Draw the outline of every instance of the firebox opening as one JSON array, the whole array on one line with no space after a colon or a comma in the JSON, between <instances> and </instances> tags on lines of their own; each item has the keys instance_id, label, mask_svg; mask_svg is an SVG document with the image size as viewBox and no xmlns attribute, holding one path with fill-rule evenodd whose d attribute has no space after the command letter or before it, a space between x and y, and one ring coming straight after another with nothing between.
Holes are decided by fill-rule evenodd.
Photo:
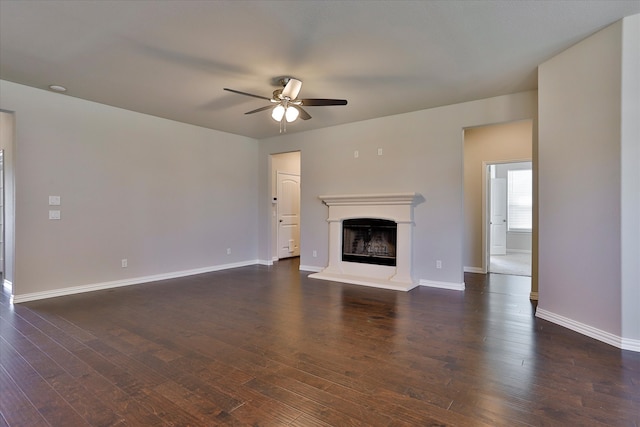
<instances>
[{"instance_id":1,"label":"firebox opening","mask_svg":"<svg viewBox=\"0 0 640 427\"><path fill-rule=\"evenodd\" d=\"M373 218L357 218L343 220L343 242L342 261L390 266L396 266L396 255L397 223L393 221Z\"/></svg>"}]
</instances>

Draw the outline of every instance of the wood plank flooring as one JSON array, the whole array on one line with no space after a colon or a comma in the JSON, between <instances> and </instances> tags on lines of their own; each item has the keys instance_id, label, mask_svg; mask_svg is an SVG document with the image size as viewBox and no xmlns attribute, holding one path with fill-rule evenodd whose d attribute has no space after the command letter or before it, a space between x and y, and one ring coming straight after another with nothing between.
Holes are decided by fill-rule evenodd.
<instances>
[{"instance_id":1,"label":"wood plank flooring","mask_svg":"<svg viewBox=\"0 0 640 427\"><path fill-rule=\"evenodd\" d=\"M308 279L295 259L278 262L274 267L253 266L142 285L12 305L5 292L0 300L0 426L523 426L640 426L640 354L614 348L534 317L535 306L528 300L529 277L466 274L466 292L420 287L406 293Z\"/></svg>"}]
</instances>

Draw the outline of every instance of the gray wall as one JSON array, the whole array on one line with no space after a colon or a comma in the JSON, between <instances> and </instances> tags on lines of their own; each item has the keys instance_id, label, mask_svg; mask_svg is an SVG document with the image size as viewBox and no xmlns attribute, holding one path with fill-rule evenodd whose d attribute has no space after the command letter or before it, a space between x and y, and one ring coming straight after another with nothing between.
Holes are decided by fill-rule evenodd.
<instances>
[{"instance_id":1,"label":"gray wall","mask_svg":"<svg viewBox=\"0 0 640 427\"><path fill-rule=\"evenodd\" d=\"M255 140L136 113L12 83L1 81L1 109L15 111L16 133L15 169L16 201L14 294L18 296L52 290L190 270L245 261L252 262L257 259L257 211L256 207L258 179L256 168L258 151ZM48 195L61 196L61 221L48 220ZM121 268L122 258L128 258L128 268ZM227 255L226 248L232 248L232 255Z\"/></svg>"},{"instance_id":2,"label":"gray wall","mask_svg":"<svg viewBox=\"0 0 640 427\"><path fill-rule=\"evenodd\" d=\"M459 284L463 282L463 246L464 236L463 203L463 128L533 118L537 113L536 92L532 91L426 110L300 133L279 136L260 142L260 176L269 176L268 162L270 153L300 150L302 190L301 201L301 265L319 268L327 266L328 242L327 207L318 199L318 195L359 193L418 192L426 199L415 208L414 249L414 279ZM260 189L260 259L268 259L270 237L270 183L263 183ZM435 269L435 260L442 260L442 269ZM378 147L383 149L383 156L377 156ZM359 150L359 158L354 158L354 150ZM319 253L315 259L311 254L315 249Z\"/></svg>"},{"instance_id":3,"label":"gray wall","mask_svg":"<svg viewBox=\"0 0 640 427\"><path fill-rule=\"evenodd\" d=\"M627 74L624 83L621 77L625 62L622 49L623 45L631 44L637 71L639 39L623 32L623 21L619 21L556 56L539 67L539 198L540 202L539 221L539 311L586 325L594 330L628 339L638 339L640 320L637 267L624 271L621 259L632 261L637 265L640 255L636 238L625 247L622 238L629 230L638 228L638 191L640 187L636 172L626 175L621 174L623 146L631 150L637 160L640 139L636 128L623 138L621 125L623 105L638 116L638 81L640 73ZM633 34L637 35L638 15L624 20L625 24L635 28ZM623 302L623 288L633 302ZM636 192L621 192L624 183ZM626 166L637 169L639 163L635 160ZM622 324L630 326L623 335ZM622 218L629 220L623 226ZM629 97L622 98L630 90Z\"/></svg>"},{"instance_id":4,"label":"gray wall","mask_svg":"<svg viewBox=\"0 0 640 427\"><path fill-rule=\"evenodd\" d=\"M640 253L640 97L640 14L623 19L622 35L623 39L622 54L623 59L622 70L622 85L621 152L621 227L622 237L621 241L622 259L622 321L623 339L640 341ZM636 343L638 350L640 352L640 343Z\"/></svg>"}]
</instances>

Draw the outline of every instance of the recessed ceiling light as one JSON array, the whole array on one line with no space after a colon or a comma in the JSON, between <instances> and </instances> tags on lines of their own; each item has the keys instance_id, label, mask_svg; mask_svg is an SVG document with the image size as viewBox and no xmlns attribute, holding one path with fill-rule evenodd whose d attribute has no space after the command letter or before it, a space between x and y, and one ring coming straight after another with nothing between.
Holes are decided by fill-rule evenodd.
<instances>
[{"instance_id":1,"label":"recessed ceiling light","mask_svg":"<svg viewBox=\"0 0 640 427\"><path fill-rule=\"evenodd\" d=\"M66 87L58 85L50 85L49 87L52 91L59 92L65 92L67 91Z\"/></svg>"}]
</instances>

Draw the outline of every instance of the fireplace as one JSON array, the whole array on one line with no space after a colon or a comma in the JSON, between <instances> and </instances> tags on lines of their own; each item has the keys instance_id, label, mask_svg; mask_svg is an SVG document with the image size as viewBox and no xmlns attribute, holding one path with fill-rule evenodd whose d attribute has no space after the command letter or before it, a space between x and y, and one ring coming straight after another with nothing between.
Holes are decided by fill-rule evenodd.
<instances>
[{"instance_id":1,"label":"fireplace","mask_svg":"<svg viewBox=\"0 0 640 427\"><path fill-rule=\"evenodd\" d=\"M326 280L397 290L407 291L418 285L412 278L412 249L413 207L420 196L415 193L395 193L391 194L370 194L318 196L328 207L329 238L328 249L329 258L327 267L309 277Z\"/></svg>"},{"instance_id":2,"label":"fireplace","mask_svg":"<svg viewBox=\"0 0 640 427\"><path fill-rule=\"evenodd\" d=\"M370 218L357 218L343 220L343 232L342 261L391 266L396 266L396 247L397 225L394 221L382 219Z\"/></svg>"}]
</instances>

